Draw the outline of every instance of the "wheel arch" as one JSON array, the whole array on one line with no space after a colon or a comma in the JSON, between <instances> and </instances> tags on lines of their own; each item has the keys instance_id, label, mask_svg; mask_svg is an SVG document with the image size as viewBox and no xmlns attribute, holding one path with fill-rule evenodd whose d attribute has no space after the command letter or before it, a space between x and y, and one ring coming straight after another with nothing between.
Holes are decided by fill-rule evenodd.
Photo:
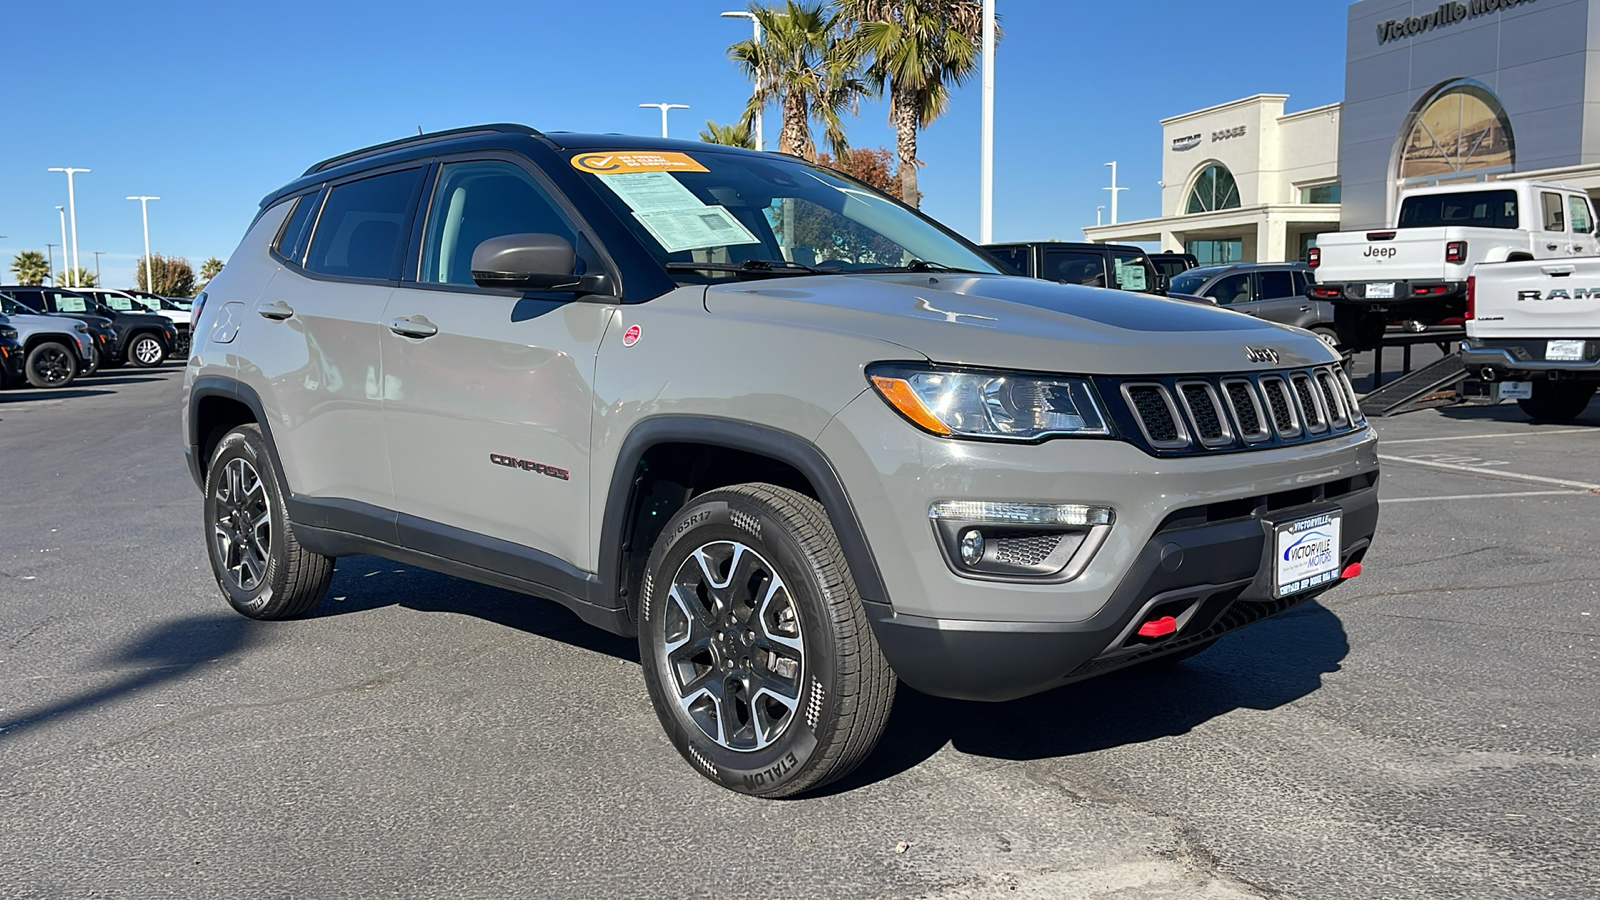
<instances>
[{"instance_id":1,"label":"wheel arch","mask_svg":"<svg viewBox=\"0 0 1600 900\"><path fill-rule=\"evenodd\" d=\"M192 473L203 492L210 458L221 439L229 430L243 424L255 424L260 427L284 495L288 497L289 491L261 399L251 387L222 376L209 375L197 378L190 390L186 442L193 461Z\"/></svg>"},{"instance_id":2,"label":"wheel arch","mask_svg":"<svg viewBox=\"0 0 1600 900\"><path fill-rule=\"evenodd\" d=\"M637 586L657 534L674 514L696 496L714 489L753 480L775 482L813 497L823 504L863 600L887 604L887 592L846 489L830 461L815 445L798 435L750 423L712 417L668 415L640 421L623 441L605 501L597 564L603 581L613 586L617 598L636 620Z\"/></svg>"}]
</instances>

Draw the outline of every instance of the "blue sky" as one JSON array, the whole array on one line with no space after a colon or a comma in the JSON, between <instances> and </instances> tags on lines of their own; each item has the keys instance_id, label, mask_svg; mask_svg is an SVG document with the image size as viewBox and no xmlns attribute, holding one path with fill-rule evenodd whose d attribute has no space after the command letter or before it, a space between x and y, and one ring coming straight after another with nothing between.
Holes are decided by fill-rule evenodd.
<instances>
[{"instance_id":1,"label":"blue sky","mask_svg":"<svg viewBox=\"0 0 1600 900\"><path fill-rule=\"evenodd\" d=\"M749 88L725 57L726 45L749 36L748 22L717 17L742 5L724 0L488 3L477 0L242 4L90 2L16 5L6 15L9 53L0 80L9 123L0 150L0 260L62 240L54 206L66 204L66 179L49 166L90 167L76 179L79 258L91 271L97 249L105 284L128 286L143 245L137 194L159 195L150 205L152 250L199 260L230 255L262 196L323 157L416 132L494 121L522 122L541 129L657 134L660 113L638 108L640 102L688 103L692 109L672 112L673 137L693 137L706 120L732 121ZM997 55L995 238L1078 238L1106 197L1107 160L1119 160L1123 220L1159 215L1160 118L1258 93L1290 93L1290 112L1342 98L1346 0L996 0L1006 34ZM979 90L974 78L922 137L924 210L970 237L977 237ZM873 102L848 124L852 145L893 147L885 103ZM776 132L776 111L768 113L769 142Z\"/></svg>"}]
</instances>

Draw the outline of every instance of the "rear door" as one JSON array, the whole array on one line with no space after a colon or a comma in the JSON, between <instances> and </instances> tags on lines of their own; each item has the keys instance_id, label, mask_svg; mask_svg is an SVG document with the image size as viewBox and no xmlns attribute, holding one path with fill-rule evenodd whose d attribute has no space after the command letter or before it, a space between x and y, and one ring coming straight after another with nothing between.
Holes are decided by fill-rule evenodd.
<instances>
[{"instance_id":1,"label":"rear door","mask_svg":"<svg viewBox=\"0 0 1600 900\"><path fill-rule=\"evenodd\" d=\"M1314 306L1303 294L1303 281L1297 291L1293 270L1286 267L1279 269L1264 269L1256 272L1256 298L1250 305L1251 314L1273 322L1301 327L1309 327L1316 319Z\"/></svg>"},{"instance_id":2,"label":"rear door","mask_svg":"<svg viewBox=\"0 0 1600 900\"><path fill-rule=\"evenodd\" d=\"M1154 293L1160 289L1156 271L1145 254L1134 250L1110 250L1110 261L1112 269L1111 286L1121 290Z\"/></svg>"},{"instance_id":3,"label":"rear door","mask_svg":"<svg viewBox=\"0 0 1600 900\"><path fill-rule=\"evenodd\" d=\"M1600 241L1595 240L1595 222L1589 198L1583 194L1569 194L1567 198L1569 231L1571 238L1569 249L1574 256L1591 256L1600 254Z\"/></svg>"},{"instance_id":4,"label":"rear door","mask_svg":"<svg viewBox=\"0 0 1600 900\"><path fill-rule=\"evenodd\" d=\"M602 268L568 211L545 180L518 157L446 158L439 168L426 205L418 267L394 294L383 317L384 423L402 544L425 552L471 561L484 536L534 549L577 567L590 567L588 494L592 384L597 349L615 305L574 299L573 294L493 290L477 287L470 272L473 251L488 238L524 233L556 234L579 247L580 267L592 272Z\"/></svg>"},{"instance_id":5,"label":"rear door","mask_svg":"<svg viewBox=\"0 0 1600 900\"><path fill-rule=\"evenodd\" d=\"M1565 196L1553 191L1541 191L1535 213L1538 217L1536 224L1541 229L1534 234L1534 254L1536 258L1554 258L1574 255L1573 244L1566 222L1567 216Z\"/></svg>"}]
</instances>

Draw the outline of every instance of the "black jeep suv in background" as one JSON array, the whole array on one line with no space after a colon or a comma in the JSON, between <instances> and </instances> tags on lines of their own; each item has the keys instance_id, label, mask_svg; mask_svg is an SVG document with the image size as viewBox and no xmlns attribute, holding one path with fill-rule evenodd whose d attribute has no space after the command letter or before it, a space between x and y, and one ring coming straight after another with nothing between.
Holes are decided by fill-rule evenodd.
<instances>
[{"instance_id":1,"label":"black jeep suv in background","mask_svg":"<svg viewBox=\"0 0 1600 900\"><path fill-rule=\"evenodd\" d=\"M89 321L97 318L109 321L115 334L112 346L103 350L105 365L115 366L130 362L139 367L159 366L172 353L177 341L177 331L170 319L151 313L122 312L114 310L90 296L67 289L35 286L0 286L0 290L21 304L36 311L62 314Z\"/></svg>"}]
</instances>

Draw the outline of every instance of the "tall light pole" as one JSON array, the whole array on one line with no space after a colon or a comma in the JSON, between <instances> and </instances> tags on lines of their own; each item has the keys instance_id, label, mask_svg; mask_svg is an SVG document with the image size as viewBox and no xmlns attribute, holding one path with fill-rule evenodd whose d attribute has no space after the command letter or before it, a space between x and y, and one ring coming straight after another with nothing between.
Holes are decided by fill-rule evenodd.
<instances>
[{"instance_id":1,"label":"tall light pole","mask_svg":"<svg viewBox=\"0 0 1600 900\"><path fill-rule=\"evenodd\" d=\"M63 269L69 268L67 245L66 215L64 206L56 206L61 223L63 258ZM56 287L61 287L60 279L56 279L54 283ZM72 279L69 272L68 280L69 286Z\"/></svg>"},{"instance_id":2,"label":"tall light pole","mask_svg":"<svg viewBox=\"0 0 1600 900\"><path fill-rule=\"evenodd\" d=\"M728 11L720 14L725 18L748 18L753 24L753 40L755 44L760 45L763 37L762 25L753 13L746 11ZM763 122L762 110L758 109L754 118L754 148L758 151L764 151ZM754 85L757 93L761 91L761 85L758 79Z\"/></svg>"},{"instance_id":3,"label":"tall light pole","mask_svg":"<svg viewBox=\"0 0 1600 900\"><path fill-rule=\"evenodd\" d=\"M148 222L148 201L161 199L155 196L140 196L130 196L125 199L132 201L136 200L141 202L141 206L143 221L145 253L145 290L155 294L152 263L150 248Z\"/></svg>"},{"instance_id":4,"label":"tall light pole","mask_svg":"<svg viewBox=\"0 0 1600 900\"><path fill-rule=\"evenodd\" d=\"M1118 187L1116 183L1117 169L1117 162L1113 161L1103 164L1111 168L1111 186L1102 189L1111 191L1110 210L1110 224L1118 224L1118 193L1129 189L1125 187Z\"/></svg>"},{"instance_id":5,"label":"tall light pole","mask_svg":"<svg viewBox=\"0 0 1600 900\"><path fill-rule=\"evenodd\" d=\"M97 286L104 287L100 269L99 256L104 255L104 251L92 251L95 261L96 270L95 274Z\"/></svg>"},{"instance_id":6,"label":"tall light pole","mask_svg":"<svg viewBox=\"0 0 1600 900\"><path fill-rule=\"evenodd\" d=\"M661 126L662 132L661 137L668 138L668 111L672 109L686 109L691 108L687 105L663 103L642 103L638 105L642 108L656 108L661 110Z\"/></svg>"},{"instance_id":7,"label":"tall light pole","mask_svg":"<svg viewBox=\"0 0 1600 900\"><path fill-rule=\"evenodd\" d=\"M1105 207L1104 205L1099 205L1096 207L1097 213L1097 219L1096 223L1097 227L1103 224L1102 222L1103 214Z\"/></svg>"},{"instance_id":8,"label":"tall light pole","mask_svg":"<svg viewBox=\"0 0 1600 900\"><path fill-rule=\"evenodd\" d=\"M73 177L75 173L87 173L92 170L86 168L64 167L51 167L49 171L66 173L69 193L69 202L68 207L71 224L72 243L71 248L71 261L73 286L77 286L76 282L79 263L76 228L74 186Z\"/></svg>"},{"instance_id":9,"label":"tall light pole","mask_svg":"<svg viewBox=\"0 0 1600 900\"><path fill-rule=\"evenodd\" d=\"M981 100L980 149L980 226L979 243L986 244L992 242L993 160L993 115L995 32L995 0L983 0Z\"/></svg>"}]
</instances>

